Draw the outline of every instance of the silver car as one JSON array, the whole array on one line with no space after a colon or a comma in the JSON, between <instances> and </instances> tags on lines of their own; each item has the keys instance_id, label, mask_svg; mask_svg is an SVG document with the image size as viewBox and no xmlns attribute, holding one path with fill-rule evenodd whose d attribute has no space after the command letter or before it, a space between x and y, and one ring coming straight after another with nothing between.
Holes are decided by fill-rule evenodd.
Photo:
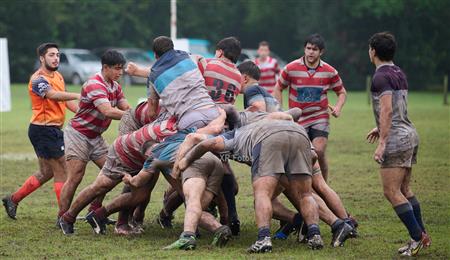
<instances>
[{"instance_id":1,"label":"silver car","mask_svg":"<svg viewBox=\"0 0 450 260\"><path fill-rule=\"evenodd\" d=\"M58 71L62 74L66 82L76 85L81 85L88 79L96 73L101 71L101 63L100 59L91 53L91 51L84 49L69 49L63 48L59 50L60 52L60 63Z\"/></svg>"},{"instance_id":2,"label":"silver car","mask_svg":"<svg viewBox=\"0 0 450 260\"><path fill-rule=\"evenodd\" d=\"M152 67L155 61L152 59L150 53L142 49L136 48L130 48L108 47L104 47L102 48L98 48L91 51L99 57L107 50L112 49L117 51L121 53L125 58L127 62L132 62L136 63L139 67L148 68ZM124 86L129 86L135 84L147 84L147 77L141 77L131 76L126 73L124 73L122 77L122 81Z\"/></svg>"}]
</instances>

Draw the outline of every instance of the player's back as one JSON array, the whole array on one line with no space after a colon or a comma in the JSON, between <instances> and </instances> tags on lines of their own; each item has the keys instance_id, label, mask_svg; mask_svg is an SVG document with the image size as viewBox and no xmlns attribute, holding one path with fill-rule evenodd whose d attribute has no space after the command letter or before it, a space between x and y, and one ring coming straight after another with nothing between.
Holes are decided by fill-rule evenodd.
<instances>
[{"instance_id":1,"label":"player's back","mask_svg":"<svg viewBox=\"0 0 450 260\"><path fill-rule=\"evenodd\" d=\"M154 65L151 71L148 88L154 90L160 99L160 105L172 114L180 118L187 112L203 107L214 104L206 89L204 80L197 66L186 52L171 50L162 55Z\"/></svg>"},{"instance_id":2,"label":"player's back","mask_svg":"<svg viewBox=\"0 0 450 260\"><path fill-rule=\"evenodd\" d=\"M213 59L208 59L206 67L204 71L203 75L208 92L214 102L220 104L234 104L237 96L240 92L241 86L240 82L241 78L241 75L235 64L229 62L222 59L215 58Z\"/></svg>"}]
</instances>

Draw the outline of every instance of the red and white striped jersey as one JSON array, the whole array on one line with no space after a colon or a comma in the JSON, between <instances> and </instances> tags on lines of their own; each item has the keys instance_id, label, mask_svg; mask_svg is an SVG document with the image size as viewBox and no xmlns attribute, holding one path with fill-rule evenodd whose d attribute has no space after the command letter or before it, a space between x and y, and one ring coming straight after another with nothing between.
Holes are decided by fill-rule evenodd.
<instances>
[{"instance_id":1,"label":"red and white striped jersey","mask_svg":"<svg viewBox=\"0 0 450 260\"><path fill-rule=\"evenodd\" d=\"M277 77L280 71L277 60L276 59L269 56L264 62L262 62L257 58L255 59L255 63L259 68L261 73L259 81L259 85L264 88L270 93L272 93L274 88L276 84Z\"/></svg>"},{"instance_id":2,"label":"red and white striped jersey","mask_svg":"<svg viewBox=\"0 0 450 260\"><path fill-rule=\"evenodd\" d=\"M152 122L157 118L158 118L160 113L162 113L161 108L160 106L157 107L156 116L152 118L148 115L148 102L146 101L139 103L134 110L134 118L137 123L141 126L148 124Z\"/></svg>"},{"instance_id":3,"label":"red and white striped jersey","mask_svg":"<svg viewBox=\"0 0 450 260\"><path fill-rule=\"evenodd\" d=\"M322 122L328 122L329 118L328 110L328 104L327 91L330 89L337 92L344 88L343 83L336 69L321 60L320 59L319 66L314 70L310 72L304 61L303 57L286 65L284 69L281 72L278 81L279 85L284 89L289 87L289 108L297 107L302 109L303 113L298 122L305 127Z\"/></svg>"},{"instance_id":4,"label":"red and white striped jersey","mask_svg":"<svg viewBox=\"0 0 450 260\"><path fill-rule=\"evenodd\" d=\"M205 84L208 90L209 94L215 103L222 104L234 104L237 96L240 92L241 86L241 75L235 64L221 59L213 58L215 59L207 59L207 63L205 69L200 68L200 71L203 71L203 75L205 80Z\"/></svg>"},{"instance_id":5,"label":"red and white striped jersey","mask_svg":"<svg viewBox=\"0 0 450 260\"><path fill-rule=\"evenodd\" d=\"M118 82L107 82L99 72L87 81L86 81L81 90L81 97L78 110L74 117L70 121L70 125L76 130L89 138L94 138L102 134L109 126L111 122L111 119L102 114L96 107L104 103L110 103L112 107L116 107L121 102L125 101L125 98L121 88Z\"/></svg>"},{"instance_id":6,"label":"red and white striped jersey","mask_svg":"<svg viewBox=\"0 0 450 260\"><path fill-rule=\"evenodd\" d=\"M140 170L142 167L147 157L146 152L153 144L161 142L163 139L176 133L176 117L170 116L167 112L156 120L131 133L120 136L114 141L113 145L117 155L122 162L127 166L133 169Z\"/></svg>"}]
</instances>

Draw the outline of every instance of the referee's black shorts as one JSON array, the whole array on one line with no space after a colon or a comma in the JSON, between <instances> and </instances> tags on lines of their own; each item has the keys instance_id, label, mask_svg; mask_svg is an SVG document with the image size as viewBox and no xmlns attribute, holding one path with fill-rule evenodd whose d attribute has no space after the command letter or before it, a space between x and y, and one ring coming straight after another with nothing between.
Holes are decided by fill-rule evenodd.
<instances>
[{"instance_id":1,"label":"referee's black shorts","mask_svg":"<svg viewBox=\"0 0 450 260\"><path fill-rule=\"evenodd\" d=\"M28 135L37 156L43 158L47 159L54 158L58 158L64 155L64 138L63 131L59 128L55 126L45 126L30 124L28 131Z\"/></svg>"}]
</instances>

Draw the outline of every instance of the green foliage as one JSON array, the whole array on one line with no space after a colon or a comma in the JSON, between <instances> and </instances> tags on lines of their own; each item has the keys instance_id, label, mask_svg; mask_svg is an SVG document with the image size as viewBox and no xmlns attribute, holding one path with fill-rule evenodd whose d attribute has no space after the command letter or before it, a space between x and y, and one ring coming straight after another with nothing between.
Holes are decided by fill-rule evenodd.
<instances>
[{"instance_id":1,"label":"green foliage","mask_svg":"<svg viewBox=\"0 0 450 260\"><path fill-rule=\"evenodd\" d=\"M443 75L448 73L450 66L449 48L450 32L446 27L450 5L449 0L362 0L316 1L278 0L212 0L178 0L178 37L203 38L210 40L213 44L222 38L233 35L239 37L244 48L256 48L259 41L266 40L271 43L271 49L289 61L303 55L303 41L307 35L317 32L324 36L327 48L323 59L338 69L347 87L351 89L363 89L366 75L373 73L373 67L369 62L367 55L367 40L374 33L381 31L391 31L396 35L399 46L395 60L407 73L412 88L423 88L441 83ZM11 1L1 0L0 5L0 35L9 39L12 81L26 82L31 73L35 58L34 50L39 43L54 40L64 47L94 48L107 46L151 48L151 40L158 35L170 35L170 1L158 0L141 1L137 0L103 0L99 1L75 0L54 1L50 0L20 1Z\"/></svg>"}]
</instances>

